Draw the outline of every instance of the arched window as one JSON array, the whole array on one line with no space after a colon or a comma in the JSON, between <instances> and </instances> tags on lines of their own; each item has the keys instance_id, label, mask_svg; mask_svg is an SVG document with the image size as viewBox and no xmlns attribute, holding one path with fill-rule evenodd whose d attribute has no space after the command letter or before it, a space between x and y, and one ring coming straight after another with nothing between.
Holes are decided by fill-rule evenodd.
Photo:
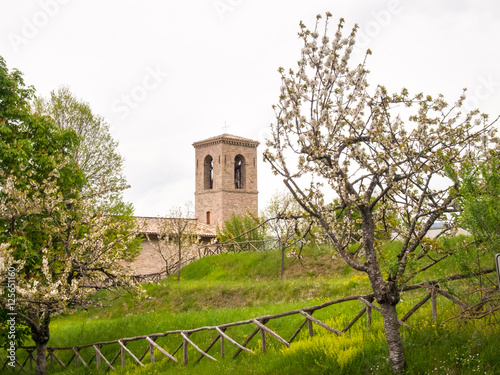
<instances>
[{"instance_id":1,"label":"arched window","mask_svg":"<svg viewBox=\"0 0 500 375\"><path fill-rule=\"evenodd\" d=\"M245 186L245 160L243 156L238 154L235 158L234 167L234 178L235 188L238 189L243 189Z\"/></svg>"},{"instance_id":2,"label":"arched window","mask_svg":"<svg viewBox=\"0 0 500 375\"><path fill-rule=\"evenodd\" d=\"M205 158L204 163L204 188L207 189L213 189L213 158L209 155L208 154Z\"/></svg>"}]
</instances>

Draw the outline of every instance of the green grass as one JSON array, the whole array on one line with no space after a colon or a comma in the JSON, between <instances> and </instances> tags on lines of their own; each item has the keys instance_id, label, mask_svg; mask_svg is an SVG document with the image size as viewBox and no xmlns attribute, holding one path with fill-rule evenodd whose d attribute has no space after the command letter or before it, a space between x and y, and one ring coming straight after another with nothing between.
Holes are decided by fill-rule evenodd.
<instances>
[{"instance_id":1,"label":"green grass","mask_svg":"<svg viewBox=\"0 0 500 375\"><path fill-rule=\"evenodd\" d=\"M187 266L182 270L180 283L173 278L164 279L160 284L144 284L148 297L139 301L127 296L115 300L105 309L91 308L88 312L81 310L56 317L52 320L49 347L67 347L173 330L212 326L315 305L341 297L371 292L367 277L347 267L338 260L332 259L330 250L325 247L310 247L304 250L303 265L287 258L286 280L279 281L280 252L225 254L204 258ZM306 326L289 349L268 337L268 353L261 353L259 340L256 336L249 345L256 351L255 355L243 353L235 360L220 358L220 345L216 345L209 353L220 360L216 363L205 358L199 363L193 363L198 353L191 347L189 353L190 363L186 366L167 361L162 354L156 353L158 363L141 368L131 365L122 370L116 361L117 374L259 374L391 374L387 359L387 349L383 332L381 316L373 311L373 325L367 333L364 317L344 336L338 337L315 325L313 339L308 336ZM411 329L401 328L408 365L406 374L499 374L500 334L499 325L494 316L482 321L465 323L453 320L443 326L438 324L457 312L448 300L438 297L439 322L431 322L430 302L408 320ZM314 314L317 318L341 330L363 306L360 301L353 302L329 307ZM460 272L467 263L474 261L473 254L464 250L459 259L446 259L436 269L417 275L415 281L439 278L447 274ZM296 315L267 323L269 327L288 339L304 319ZM404 295L397 311L404 314L427 293L419 290ZM249 325L227 329L230 336L241 342L254 328ZM191 336L203 349L215 336L213 332L201 332ZM182 339L173 335L157 341L172 352ZM128 348L140 356L147 346L143 341L129 344ZM94 369L66 369L63 373L86 374L105 373ZM401 243L387 243L385 253L394 253L400 250ZM104 347L103 352L107 358L112 358L120 348L116 347ZM412 265L418 270L429 260L424 259ZM443 246L455 246L464 239L456 239ZM67 362L70 352L58 354ZM229 352L234 353L235 347L226 341ZM101 292L99 298L110 296ZM143 363L148 363L148 353Z\"/></svg>"},{"instance_id":2,"label":"green grass","mask_svg":"<svg viewBox=\"0 0 500 375\"><path fill-rule=\"evenodd\" d=\"M144 369L131 365L124 369L117 368L116 374L194 374L213 375L237 373L248 374L392 374L387 361L387 351L380 316L375 313L370 331L366 331L363 324L355 325L348 335L337 337L319 327L315 327L315 337L309 338L305 330L289 349L275 342L264 355L258 350L260 342L253 342L251 348L257 350L255 355L243 353L235 360L220 360L219 346L210 351L219 361L215 363L205 358L199 363L193 363L198 354L191 349L189 353L190 363L183 365L162 359L157 353L157 363L153 366L148 363ZM431 321L429 309L423 309L409 320L412 329L401 329L408 363L406 374L496 374L500 372L498 357L500 350L500 338L498 325L480 324L471 322L463 325L442 326ZM342 326L347 320L346 314L333 314L330 318L320 317L327 323L335 327ZM287 325L297 327L299 320L290 321L270 327L281 333L286 331ZM350 315L360 307L357 303L352 303L344 312ZM65 370L69 374L98 373L94 370L86 371ZM231 332L231 337L242 338L246 332ZM139 349L129 346L136 354L145 348L145 344ZM198 319L199 315L189 315L187 319ZM235 348L227 344L232 355ZM207 343L214 334L205 338ZM201 341L198 335L196 343ZM109 353L108 358L115 353Z\"/></svg>"}]
</instances>

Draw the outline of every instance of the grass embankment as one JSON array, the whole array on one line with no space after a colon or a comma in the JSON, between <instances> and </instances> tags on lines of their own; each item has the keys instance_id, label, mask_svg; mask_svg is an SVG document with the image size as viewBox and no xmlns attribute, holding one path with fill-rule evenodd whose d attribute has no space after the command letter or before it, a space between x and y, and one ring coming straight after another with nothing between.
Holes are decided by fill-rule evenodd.
<instances>
[{"instance_id":1,"label":"grass embankment","mask_svg":"<svg viewBox=\"0 0 500 375\"><path fill-rule=\"evenodd\" d=\"M174 278L164 280L159 284L144 284L148 298L136 302L129 297L117 299L108 308L79 311L55 318L51 324L51 339L48 346L57 347L80 345L178 329L189 329L238 321L313 305L345 296L371 293L367 277L344 266L342 262L332 259L328 249L312 247L304 251L303 265L287 259L286 281L279 281L279 267L280 257L278 252L226 254L202 259L183 268L181 282L176 282ZM344 336L338 337L315 325L315 337L309 338L306 326L289 349L269 337L267 353L261 353L259 340L255 337L249 345L257 354L242 353L234 360L228 359L220 360L220 343L209 352L219 360L215 363L206 358L196 364L197 353L191 347L189 354L190 362L187 366L169 361L158 352L156 365L139 368L131 365L123 369L117 368L116 374L249 374L390 374L381 316L374 311L371 329L367 333L364 317ZM442 326L438 324L457 312L448 301L439 297L438 307L439 313L438 322L431 322L430 302L409 319L410 328L401 328L408 365L407 374L500 374L500 330L495 320L463 323L454 320ZM313 316L341 330L363 306L358 300L319 311ZM434 270L416 276L415 280L435 279L459 271L474 259L466 252L457 260L445 260ZM304 319L297 315L269 322L268 326L286 338L290 337ZM426 291L420 290L405 295L397 308L404 313L422 298ZM227 333L241 343L255 327L243 326L229 329ZM192 335L201 348L205 348L215 335L211 332ZM182 338L174 336L156 341L173 352ZM148 346L143 342L129 344L128 348L140 356ZM94 369L66 369L65 373L99 373ZM111 359L117 352L117 346L103 353ZM398 251L398 243L392 243L386 250L391 253ZM228 358L234 353L235 347L227 342ZM414 269L424 266L426 261L422 260ZM447 246L456 246L458 239ZM143 363L148 363L148 353Z\"/></svg>"}]
</instances>

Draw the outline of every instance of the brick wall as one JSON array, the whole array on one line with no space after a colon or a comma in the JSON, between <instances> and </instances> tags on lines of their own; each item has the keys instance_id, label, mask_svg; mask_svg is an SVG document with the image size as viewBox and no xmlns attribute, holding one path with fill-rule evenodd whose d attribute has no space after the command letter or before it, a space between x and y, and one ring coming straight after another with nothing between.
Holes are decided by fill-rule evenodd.
<instances>
[{"instance_id":1,"label":"brick wall","mask_svg":"<svg viewBox=\"0 0 500 375\"><path fill-rule=\"evenodd\" d=\"M201 223L207 223L207 212L210 212L210 226L221 225L223 221L229 219L232 213L243 214L250 212L258 214L257 165L257 150L258 142L251 140L226 134L194 143L196 155L195 176L195 216ZM242 174L244 182L241 190L235 187L234 171L235 159L239 155L243 156L244 162ZM206 189L206 179L205 162L207 155L211 155L213 162L213 189Z\"/></svg>"},{"instance_id":2,"label":"brick wall","mask_svg":"<svg viewBox=\"0 0 500 375\"><path fill-rule=\"evenodd\" d=\"M145 239L142 243L142 249L137 257L129 266L133 274L140 275L144 275L158 273L165 271L166 266L165 262L157 250L159 244L157 238L154 236L150 236L150 240ZM162 253L168 258L169 264L177 262L178 257L178 248L171 245L167 246L161 244ZM191 258L195 256L198 257L198 245L194 244L190 246L183 248L183 254L182 256L183 260Z\"/></svg>"}]
</instances>

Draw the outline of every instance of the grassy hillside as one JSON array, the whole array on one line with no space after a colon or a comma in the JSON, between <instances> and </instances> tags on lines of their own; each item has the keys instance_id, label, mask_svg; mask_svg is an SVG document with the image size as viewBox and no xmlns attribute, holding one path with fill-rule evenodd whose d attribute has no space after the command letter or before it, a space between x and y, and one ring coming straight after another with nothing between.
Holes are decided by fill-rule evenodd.
<instances>
[{"instance_id":1,"label":"grassy hillside","mask_svg":"<svg viewBox=\"0 0 500 375\"><path fill-rule=\"evenodd\" d=\"M81 310L55 318L51 324L51 336L49 347L61 347L87 344L178 329L186 329L223 324L315 305L340 297L371 292L367 277L353 271L331 255L329 248L310 247L304 251L302 263L287 258L286 280L279 281L280 256L278 252L226 254L204 258L184 267L180 283L169 277L158 284L144 284L148 297L138 301L128 296L109 302L109 308ZM261 353L257 338L249 346L257 350L255 355L244 353L234 360L226 359L215 363L205 358L198 364L190 363L186 366L162 359L153 366L117 368L116 374L160 374L164 373L207 374L390 374L381 317L374 311L372 328L367 333L363 317L345 336L337 337L320 327L315 327L315 337L309 338L305 328L289 349L278 343L271 344L267 354ZM408 363L408 374L451 374L500 373L498 362L500 351L500 329L494 317L478 322L466 322L452 321L443 327L438 323L451 317L457 310L445 299L439 301L439 322L431 322L430 303L409 319L408 324L412 327L401 329ZM314 316L332 326L341 330L362 308L362 302L354 301L317 312ZM445 261L436 270L417 276L416 280L440 278L444 274L457 272L471 260L466 252L460 260ZM272 329L288 338L304 319L295 315L272 323ZM406 312L426 293L421 290L404 295L399 311ZM230 332L242 342L253 328L242 327ZM146 345L133 343L128 347L135 353L143 352ZM97 373L95 368L90 370L65 369L64 373ZM214 334L199 338L204 348ZM389 244L387 251L397 251L398 243ZM115 348L104 354L110 359L117 353ZM218 346L209 353L220 359ZM178 344L164 342L170 350ZM189 358L195 358L197 354L192 351ZM99 298L112 296L100 294ZM158 355L157 360L165 357Z\"/></svg>"}]
</instances>

